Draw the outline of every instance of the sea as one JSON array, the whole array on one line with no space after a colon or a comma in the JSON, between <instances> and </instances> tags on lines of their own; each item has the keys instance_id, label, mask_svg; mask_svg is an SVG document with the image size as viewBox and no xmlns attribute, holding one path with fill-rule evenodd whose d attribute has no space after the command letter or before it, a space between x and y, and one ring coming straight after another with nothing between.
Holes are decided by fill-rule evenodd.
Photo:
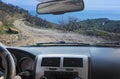
<instances>
[{"instance_id":1,"label":"sea","mask_svg":"<svg viewBox=\"0 0 120 79\"><path fill-rule=\"evenodd\" d=\"M64 21L68 21L68 20L70 17L78 19L79 21L83 20L92 19L103 18L107 18L111 20L120 20L120 11L110 10L87 10L79 12L66 13L64 14L59 15L45 14L40 14L42 15L37 14L35 10L30 10L29 13L35 16L37 15L39 17L50 22L59 24L61 20L62 21L63 20Z\"/></svg>"}]
</instances>

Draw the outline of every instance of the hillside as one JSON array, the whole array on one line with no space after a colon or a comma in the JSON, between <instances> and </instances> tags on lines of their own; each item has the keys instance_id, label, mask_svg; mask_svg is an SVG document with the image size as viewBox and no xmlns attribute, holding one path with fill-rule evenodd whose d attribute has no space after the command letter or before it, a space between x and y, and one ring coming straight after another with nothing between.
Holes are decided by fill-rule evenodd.
<instances>
[{"instance_id":1,"label":"hillside","mask_svg":"<svg viewBox=\"0 0 120 79\"><path fill-rule=\"evenodd\" d=\"M62 19L59 24L55 24L42 19L36 16L34 16L28 13L28 11L21 8L17 6L12 6L14 5L3 3L5 2L0 1L0 42L1 42L7 45L16 45L14 46L29 45L37 42L56 41L63 41L82 42L86 42L90 43L108 41L106 42L115 41L119 41L120 39L120 21L116 21L107 19L108 18L91 19L80 21L73 17L68 19L68 21L63 21ZM40 29L35 29L38 28Z\"/></svg>"},{"instance_id":2,"label":"hillside","mask_svg":"<svg viewBox=\"0 0 120 79\"><path fill-rule=\"evenodd\" d=\"M120 38L120 21L114 20L110 20L107 18L90 19L86 20L80 21L76 18L72 17L71 16L67 22L63 20L61 21L60 22L60 26L63 26L58 29L61 29L66 31L70 31L82 34L84 35L93 36L104 38L108 40L110 39L111 40L118 40L119 42Z\"/></svg>"},{"instance_id":3,"label":"hillside","mask_svg":"<svg viewBox=\"0 0 120 79\"><path fill-rule=\"evenodd\" d=\"M39 28L51 28L61 30L68 31L72 31L80 33L89 35L95 35L93 34L92 34L92 30L93 31L98 31L98 32L102 31L103 32L104 30L103 36L105 32L105 36L107 33L108 32L114 33L118 33L119 35L120 31L120 21L109 20L108 18L101 18L95 19L91 19L80 21L76 18L72 17L69 17L68 21L61 20L59 23L59 25L57 24L51 23L47 21L36 16L31 15L28 11L21 8L17 6L12 6L14 5L3 3L5 2L0 1L0 26L6 26L5 28L14 26L13 23L16 20L21 18L25 18L26 24L32 26ZM91 32L91 33L91 34L90 34L86 32ZM100 36L99 34L97 35L96 33L96 36ZM4 31L4 28L3 29Z\"/></svg>"},{"instance_id":4,"label":"hillside","mask_svg":"<svg viewBox=\"0 0 120 79\"><path fill-rule=\"evenodd\" d=\"M54 42L58 41L56 42L60 41L73 42L79 42L90 43L94 43L98 42L98 43L102 41L106 42L106 40L98 37L91 36L87 36L80 34L72 32L66 32L59 30L44 28L45 29L41 28L39 29L32 27L29 26L24 24L25 23L21 20L16 20L14 23L14 24L16 27L17 28L22 32L20 33L21 39L20 37L19 41L12 43L12 45L17 46L23 46L30 45L41 42ZM107 41L108 43L108 40Z\"/></svg>"},{"instance_id":5,"label":"hillside","mask_svg":"<svg viewBox=\"0 0 120 79\"><path fill-rule=\"evenodd\" d=\"M110 20L106 18L100 18L98 19L91 19L90 21L90 19L79 22L82 28L86 28L85 27L89 29L97 29L106 31L116 33L120 33L120 21L118 20L119 21L115 20ZM88 24L86 25L83 24Z\"/></svg>"},{"instance_id":6,"label":"hillside","mask_svg":"<svg viewBox=\"0 0 120 79\"><path fill-rule=\"evenodd\" d=\"M15 21L19 19L25 18L26 22L28 23L32 23L32 25L37 25L37 23L42 24L38 26L40 27L44 27L51 26L51 23L47 22L47 21L37 17L38 16L34 16L29 13L28 12L28 11L21 8L20 7L5 3L1 0L0 1L0 42L1 42L7 45L13 45L14 42L18 42L20 38L21 39L22 38L21 35L21 31L17 28L16 27L14 24ZM53 23L52 25L54 25Z\"/></svg>"},{"instance_id":7,"label":"hillside","mask_svg":"<svg viewBox=\"0 0 120 79\"><path fill-rule=\"evenodd\" d=\"M53 25L53 23L52 25L49 21L48 23L47 21L37 17L38 16L35 16L31 15L28 11L21 8L17 6L14 6L10 4L7 4L3 2L0 0L0 30L1 28L0 33L8 33L8 32L10 28L14 28L15 29L14 25L13 24L14 21L18 19L25 18L26 21L30 23L35 25L39 25L39 27L48 27L49 25L49 27Z\"/></svg>"}]
</instances>

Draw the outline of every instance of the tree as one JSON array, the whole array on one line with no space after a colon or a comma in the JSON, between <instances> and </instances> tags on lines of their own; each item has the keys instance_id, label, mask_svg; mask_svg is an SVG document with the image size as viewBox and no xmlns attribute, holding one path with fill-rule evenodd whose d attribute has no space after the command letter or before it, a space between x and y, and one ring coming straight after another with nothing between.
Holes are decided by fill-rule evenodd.
<instances>
[{"instance_id":1,"label":"tree","mask_svg":"<svg viewBox=\"0 0 120 79\"><path fill-rule=\"evenodd\" d=\"M70 18L69 16L68 21L63 20L63 19L59 21L59 23L63 30L68 31L73 31L80 28L80 26L77 18L71 17Z\"/></svg>"}]
</instances>

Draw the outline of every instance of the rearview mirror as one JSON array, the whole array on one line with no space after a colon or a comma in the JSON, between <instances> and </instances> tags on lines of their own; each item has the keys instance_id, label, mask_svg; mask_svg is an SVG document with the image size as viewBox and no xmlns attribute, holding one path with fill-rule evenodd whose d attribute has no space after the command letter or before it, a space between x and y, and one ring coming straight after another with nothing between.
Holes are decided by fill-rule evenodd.
<instances>
[{"instance_id":1,"label":"rearview mirror","mask_svg":"<svg viewBox=\"0 0 120 79\"><path fill-rule=\"evenodd\" d=\"M81 11L84 9L84 4L83 0L55 0L51 1L40 3L37 5L37 13L40 14L63 14L68 12Z\"/></svg>"}]
</instances>

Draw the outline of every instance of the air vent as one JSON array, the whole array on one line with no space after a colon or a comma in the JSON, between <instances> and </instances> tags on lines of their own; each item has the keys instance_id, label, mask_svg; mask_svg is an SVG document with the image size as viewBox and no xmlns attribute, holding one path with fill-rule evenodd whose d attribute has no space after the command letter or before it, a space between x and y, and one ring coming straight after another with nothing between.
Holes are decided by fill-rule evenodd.
<instances>
[{"instance_id":1,"label":"air vent","mask_svg":"<svg viewBox=\"0 0 120 79\"><path fill-rule=\"evenodd\" d=\"M42 60L41 66L48 67L60 67L60 58L56 57L52 58L54 57L44 57Z\"/></svg>"},{"instance_id":2,"label":"air vent","mask_svg":"<svg viewBox=\"0 0 120 79\"><path fill-rule=\"evenodd\" d=\"M63 65L65 67L83 67L83 58L64 58Z\"/></svg>"}]
</instances>

